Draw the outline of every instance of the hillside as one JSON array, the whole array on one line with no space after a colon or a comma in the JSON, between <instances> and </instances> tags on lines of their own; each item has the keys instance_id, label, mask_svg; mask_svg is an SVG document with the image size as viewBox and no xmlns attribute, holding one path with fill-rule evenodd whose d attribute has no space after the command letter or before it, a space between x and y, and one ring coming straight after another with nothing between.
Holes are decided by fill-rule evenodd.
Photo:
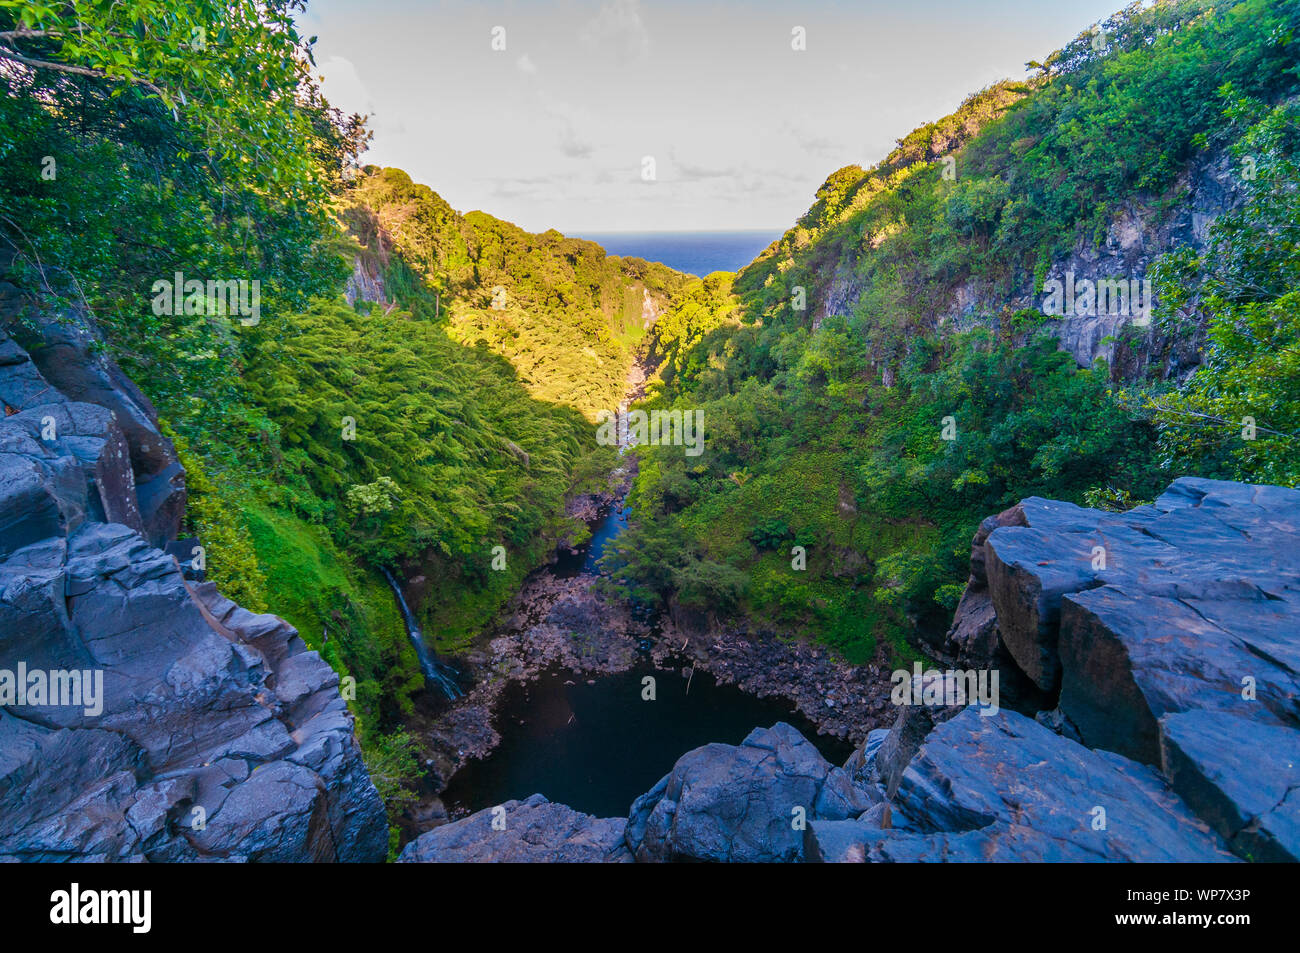
<instances>
[{"instance_id":1,"label":"hillside","mask_svg":"<svg viewBox=\"0 0 1300 953\"><path fill-rule=\"evenodd\" d=\"M534 234L481 210L463 211L401 170L364 164L368 117L343 114L325 99L301 1L0 3L0 861L299 862L1296 861L1300 848L1300 0L1138 1L1034 64L1029 80L998 82L903 138L879 164L833 171L791 228L742 269L696 278L550 230ZM607 95L659 52L634 3L605 5L576 35ZM764 180L683 159L666 153L677 192L624 191L630 210L676 195L751 195ZM579 109L539 98L569 171L590 158L589 197L619 194L600 168L611 142L579 135ZM545 90L562 44L506 58L493 28L493 80ZM312 891L344 911L402 902L400 892L369 899L352 878ZM270 918L333 927L348 916L269 903ZM663 131L663 117L609 99L638 136ZM190 884L183 884L157 906L192 932ZM487 110L498 88L458 88L456 106ZM617 432L602 411L630 410ZM420 114L432 132L462 127Z\"/></svg>"},{"instance_id":2,"label":"hillside","mask_svg":"<svg viewBox=\"0 0 1300 953\"><path fill-rule=\"evenodd\" d=\"M205 549L203 575L252 612L274 609L356 689L353 704L367 756L403 784L416 770L400 724L424 678L381 568L395 572L431 641L447 649L473 640L530 571L551 558L557 542L585 539L586 524L565 514L567 496L605 488L614 449L596 444L592 418L623 400L638 344L684 278L661 265L606 256L598 245L549 232L535 236L480 211L461 216L431 190L396 169L356 171L355 156L366 140L358 117L344 117L305 86L305 111L276 117L280 132L302 143L297 151L276 149L275 188L266 187L272 171L189 161L187 155L223 156L207 150L213 110L250 108L234 100L172 125L167 108L149 96L116 97L95 81L38 72L8 78L11 94L0 98L0 233L4 275L26 304L6 316L4 332L35 348L49 315L70 307L88 323L88 340L116 361L158 410L158 427L175 445L189 495L180 534ZM238 312L211 297L212 277L258 289L257 312ZM174 280L208 282L198 295L156 291ZM60 157L49 178L28 175L51 152ZM80 121L69 125L59 105L75 104ZM240 138L227 148L265 148Z\"/></svg>"},{"instance_id":3,"label":"hillside","mask_svg":"<svg viewBox=\"0 0 1300 953\"><path fill-rule=\"evenodd\" d=\"M656 325L651 344L664 365L647 407L697 409L706 419L707 451L691 459L675 448L646 448L633 499L636 517L611 565L629 592L717 626L734 610L761 630L814 636L856 660L906 661L916 649L939 651L964 580L969 539L982 518L1032 494L1118 508L1150 499L1173 477L1188 474L1294 485L1300 478L1296 230L1298 53L1293 5L1261 0L1225 5L1189 0L1127 9L1104 23L1106 43L1087 33L1045 59L1034 82L999 84L970 97L957 113L916 130L872 170L851 166L830 176L801 220L737 276L717 274L687 287L680 304ZM1153 285L1154 313L1049 313L1050 282L1068 277L1100 286L1106 278Z\"/></svg>"}]
</instances>

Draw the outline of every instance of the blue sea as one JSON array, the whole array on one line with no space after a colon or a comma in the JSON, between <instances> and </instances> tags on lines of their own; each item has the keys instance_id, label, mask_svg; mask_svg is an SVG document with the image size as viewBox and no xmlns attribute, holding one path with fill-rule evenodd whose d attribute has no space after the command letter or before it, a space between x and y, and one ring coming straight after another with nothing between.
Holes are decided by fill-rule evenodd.
<instances>
[{"instance_id":1,"label":"blue sea","mask_svg":"<svg viewBox=\"0 0 1300 953\"><path fill-rule=\"evenodd\" d=\"M738 271L749 263L773 241L780 237L783 232L776 230L756 231L670 232L589 232L573 236L597 242L611 255L638 257L661 263L677 270L698 276L704 276L715 271Z\"/></svg>"}]
</instances>

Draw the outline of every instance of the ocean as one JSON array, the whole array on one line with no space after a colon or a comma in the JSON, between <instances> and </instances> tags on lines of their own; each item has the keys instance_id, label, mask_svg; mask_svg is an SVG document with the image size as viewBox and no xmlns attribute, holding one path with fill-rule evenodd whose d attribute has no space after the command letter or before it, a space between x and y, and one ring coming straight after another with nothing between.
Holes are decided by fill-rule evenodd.
<instances>
[{"instance_id":1,"label":"ocean","mask_svg":"<svg viewBox=\"0 0 1300 953\"><path fill-rule=\"evenodd\" d=\"M610 255L637 257L662 263L677 270L698 276L704 276L715 271L738 271L749 263L773 241L780 237L783 232L776 230L752 231L680 232L590 232L573 236L599 243Z\"/></svg>"}]
</instances>

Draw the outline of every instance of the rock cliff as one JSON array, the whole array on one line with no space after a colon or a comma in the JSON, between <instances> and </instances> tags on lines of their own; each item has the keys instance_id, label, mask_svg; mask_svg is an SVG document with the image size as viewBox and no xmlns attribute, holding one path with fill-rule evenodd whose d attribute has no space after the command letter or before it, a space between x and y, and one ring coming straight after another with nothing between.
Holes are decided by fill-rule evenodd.
<instances>
[{"instance_id":1,"label":"rock cliff","mask_svg":"<svg viewBox=\"0 0 1300 953\"><path fill-rule=\"evenodd\" d=\"M271 615L254 615L222 597L213 584L187 579L176 559L162 550L177 534L185 504L184 472L149 403L112 361L97 352L94 323L78 308L55 311L10 283L0 282L0 633L0 860L190 860L372 861L384 858L388 833L383 807L363 764L336 673L285 622Z\"/></svg>"}]
</instances>

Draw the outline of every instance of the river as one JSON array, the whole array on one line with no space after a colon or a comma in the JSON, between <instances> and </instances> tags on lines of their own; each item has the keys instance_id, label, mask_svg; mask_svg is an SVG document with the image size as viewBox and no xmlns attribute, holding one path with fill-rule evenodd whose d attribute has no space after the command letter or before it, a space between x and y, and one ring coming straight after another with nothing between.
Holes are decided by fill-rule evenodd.
<instances>
[{"instance_id":1,"label":"river","mask_svg":"<svg viewBox=\"0 0 1300 953\"><path fill-rule=\"evenodd\" d=\"M638 660L626 671L591 677L551 665L535 681L510 683L498 701L494 723L501 740L486 758L468 761L454 774L441 797L452 818L536 793L596 816L625 816L633 800L654 785L686 751L711 742L737 744L755 728L784 720L802 731L832 763L842 763L853 748L848 742L824 735L788 701L775 697L759 698L728 684L718 684L709 673L694 668L689 660L673 656L654 662L648 641L641 645ZM547 572L560 579L599 574L597 563L609 543L626 527L628 514L620 499L599 519L591 523L592 538L575 553L567 554Z\"/></svg>"}]
</instances>

